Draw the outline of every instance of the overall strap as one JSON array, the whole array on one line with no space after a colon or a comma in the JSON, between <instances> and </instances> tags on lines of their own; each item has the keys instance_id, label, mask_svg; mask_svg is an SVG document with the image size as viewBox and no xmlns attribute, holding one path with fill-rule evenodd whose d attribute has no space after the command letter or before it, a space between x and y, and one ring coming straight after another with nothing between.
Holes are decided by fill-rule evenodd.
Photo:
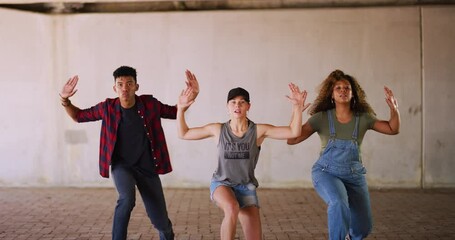
<instances>
[{"instance_id":1,"label":"overall strap","mask_svg":"<svg viewBox=\"0 0 455 240\"><path fill-rule=\"evenodd\" d=\"M332 110L327 110L328 119L329 123L330 136L331 138L335 138L336 134L333 118L331 111Z\"/></svg>"},{"instance_id":2,"label":"overall strap","mask_svg":"<svg viewBox=\"0 0 455 240\"><path fill-rule=\"evenodd\" d=\"M356 120L355 124L354 133L353 131L352 138L355 140L357 140L359 128L359 117L360 119L359 113L356 113L355 116L355 122Z\"/></svg>"}]
</instances>

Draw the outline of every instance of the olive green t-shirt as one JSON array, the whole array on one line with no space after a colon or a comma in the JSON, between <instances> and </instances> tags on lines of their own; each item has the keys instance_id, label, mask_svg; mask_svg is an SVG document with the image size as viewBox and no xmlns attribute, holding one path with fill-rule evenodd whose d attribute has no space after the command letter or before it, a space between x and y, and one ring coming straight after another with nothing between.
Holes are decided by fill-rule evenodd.
<instances>
[{"instance_id":1,"label":"olive green t-shirt","mask_svg":"<svg viewBox=\"0 0 455 240\"><path fill-rule=\"evenodd\" d=\"M337 121L334 109L330 109L332 110L317 113L310 117L308 121L313 130L317 132L320 137L321 141L321 152L326 147L327 143L330 138L330 134L329 123L327 113L330 113L334 122L336 137L337 139L341 139L348 140L352 139L352 135L355 127L355 114L352 118L349 123L341 123ZM371 114L365 113L361 113L359 120L359 129L357 139L358 144L360 149L366 131L372 128L377 118Z\"/></svg>"}]
</instances>

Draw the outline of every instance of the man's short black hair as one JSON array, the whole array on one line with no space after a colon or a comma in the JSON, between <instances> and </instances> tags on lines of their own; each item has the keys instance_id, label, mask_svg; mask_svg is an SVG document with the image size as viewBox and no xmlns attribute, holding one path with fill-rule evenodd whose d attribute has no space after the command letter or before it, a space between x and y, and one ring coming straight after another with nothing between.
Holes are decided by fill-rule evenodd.
<instances>
[{"instance_id":1,"label":"man's short black hair","mask_svg":"<svg viewBox=\"0 0 455 240\"><path fill-rule=\"evenodd\" d=\"M137 82L137 74L136 69L133 68L128 66L122 66L118 68L113 72L114 80L114 82L116 78L123 76L129 76L133 77L136 82Z\"/></svg>"}]
</instances>

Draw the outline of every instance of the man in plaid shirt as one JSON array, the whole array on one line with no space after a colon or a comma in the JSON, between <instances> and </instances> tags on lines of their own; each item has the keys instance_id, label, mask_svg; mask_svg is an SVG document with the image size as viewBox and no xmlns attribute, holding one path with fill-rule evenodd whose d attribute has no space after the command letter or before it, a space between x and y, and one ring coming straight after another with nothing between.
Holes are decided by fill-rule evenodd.
<instances>
[{"instance_id":1,"label":"man in plaid shirt","mask_svg":"<svg viewBox=\"0 0 455 240\"><path fill-rule=\"evenodd\" d=\"M127 236L127 230L131 212L135 205L135 191L136 185L142 198L148 215L152 223L159 232L161 240L174 239L172 224L168 216L165 200L159 174L169 173L172 169L165 138L161 123L161 118L176 119L177 107L163 104L151 95L135 95L139 87L137 83L137 74L134 68L126 66L121 66L113 72L115 85L112 87L119 97L112 99L108 98L104 101L86 109L81 109L71 103L69 98L75 94L78 76L74 76L67 81L60 93L62 105L70 117L77 122L85 122L102 120L100 139L100 153L99 160L100 176L108 178L110 166L116 188L118 192L118 198L113 220L112 239L124 240ZM199 86L195 75L186 70L186 85L193 93L193 101L199 92Z\"/></svg>"}]
</instances>

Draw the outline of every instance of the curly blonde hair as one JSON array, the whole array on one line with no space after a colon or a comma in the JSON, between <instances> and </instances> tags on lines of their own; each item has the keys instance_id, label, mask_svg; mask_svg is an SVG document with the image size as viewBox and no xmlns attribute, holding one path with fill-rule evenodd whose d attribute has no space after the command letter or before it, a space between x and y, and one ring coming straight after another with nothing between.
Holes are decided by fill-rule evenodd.
<instances>
[{"instance_id":1,"label":"curly blonde hair","mask_svg":"<svg viewBox=\"0 0 455 240\"><path fill-rule=\"evenodd\" d=\"M349 82L351 86L352 90L352 97L350 106L352 111L360 113L366 112L371 114L376 115L374 111L366 100L366 95L364 91L360 86L356 79L340 70L336 70L331 72L327 78L323 81L319 87L319 92L317 97L308 112L311 116L319 112L329 110L335 108L335 105L332 100L332 95L334 86L337 81L345 80Z\"/></svg>"}]
</instances>

